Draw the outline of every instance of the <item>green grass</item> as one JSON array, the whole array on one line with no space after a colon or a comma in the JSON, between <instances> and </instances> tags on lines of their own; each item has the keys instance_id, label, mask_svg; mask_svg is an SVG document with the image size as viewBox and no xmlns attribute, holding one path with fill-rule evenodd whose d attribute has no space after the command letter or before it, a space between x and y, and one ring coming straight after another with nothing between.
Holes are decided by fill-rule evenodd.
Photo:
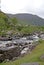
<instances>
[{"instance_id":1,"label":"green grass","mask_svg":"<svg viewBox=\"0 0 44 65\"><path fill-rule=\"evenodd\" d=\"M11 62L1 63L0 65L19 65L23 63L34 62L39 62L41 64L39 65L44 65L44 62L40 60L40 57L43 53L44 55L44 41L39 42L39 45L33 50L31 54L26 55L25 57L21 58L18 60Z\"/></svg>"}]
</instances>

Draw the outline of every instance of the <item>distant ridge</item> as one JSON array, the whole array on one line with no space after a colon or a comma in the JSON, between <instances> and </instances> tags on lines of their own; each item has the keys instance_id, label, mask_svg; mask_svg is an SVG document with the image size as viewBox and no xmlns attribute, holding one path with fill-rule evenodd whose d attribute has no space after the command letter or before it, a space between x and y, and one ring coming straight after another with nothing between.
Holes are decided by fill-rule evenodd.
<instances>
[{"instance_id":1,"label":"distant ridge","mask_svg":"<svg viewBox=\"0 0 44 65\"><path fill-rule=\"evenodd\" d=\"M16 17L20 23L25 24L29 24L33 25L44 26L44 19L40 18L39 16L26 13L20 13L18 14L6 14L11 18Z\"/></svg>"}]
</instances>

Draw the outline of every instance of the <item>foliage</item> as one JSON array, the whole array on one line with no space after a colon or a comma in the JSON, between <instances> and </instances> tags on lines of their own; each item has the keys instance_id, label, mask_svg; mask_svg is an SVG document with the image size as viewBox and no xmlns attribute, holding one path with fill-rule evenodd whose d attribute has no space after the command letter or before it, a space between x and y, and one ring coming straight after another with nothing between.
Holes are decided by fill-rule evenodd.
<instances>
[{"instance_id":1,"label":"foliage","mask_svg":"<svg viewBox=\"0 0 44 65\"><path fill-rule=\"evenodd\" d=\"M21 31L21 32L26 34L27 33L32 33L36 31L38 32L39 31L44 31L44 26L38 26L30 25L28 26L24 26Z\"/></svg>"},{"instance_id":2,"label":"foliage","mask_svg":"<svg viewBox=\"0 0 44 65\"><path fill-rule=\"evenodd\" d=\"M10 19L5 13L1 12L0 13L0 35L6 34L6 31L9 30L14 30L15 28L16 22L17 24L17 19L15 18ZM1 32L4 31L3 33Z\"/></svg>"},{"instance_id":3,"label":"foliage","mask_svg":"<svg viewBox=\"0 0 44 65\"><path fill-rule=\"evenodd\" d=\"M14 26L16 25L17 21L16 17L15 17L11 19Z\"/></svg>"}]
</instances>

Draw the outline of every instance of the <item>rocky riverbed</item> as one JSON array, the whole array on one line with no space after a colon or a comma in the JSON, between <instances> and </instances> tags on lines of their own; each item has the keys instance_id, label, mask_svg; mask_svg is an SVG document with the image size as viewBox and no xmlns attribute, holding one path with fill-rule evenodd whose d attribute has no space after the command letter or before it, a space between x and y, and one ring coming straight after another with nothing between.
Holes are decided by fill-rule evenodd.
<instances>
[{"instance_id":1,"label":"rocky riverbed","mask_svg":"<svg viewBox=\"0 0 44 65\"><path fill-rule=\"evenodd\" d=\"M17 57L22 57L23 56L29 52L30 52L38 45L38 41L41 39L44 40L44 34L43 33L41 34L35 33L37 34L27 35L29 36L16 37L13 39L12 37L12 40L3 40L3 42L0 38L0 62L2 62L6 60L6 61L15 60L19 58Z\"/></svg>"}]
</instances>

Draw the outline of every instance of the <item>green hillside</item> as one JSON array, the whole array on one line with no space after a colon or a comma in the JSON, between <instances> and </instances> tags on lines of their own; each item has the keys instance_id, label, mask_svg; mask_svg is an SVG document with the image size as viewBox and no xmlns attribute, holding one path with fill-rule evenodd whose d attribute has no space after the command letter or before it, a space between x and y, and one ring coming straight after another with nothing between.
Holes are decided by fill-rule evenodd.
<instances>
[{"instance_id":1,"label":"green hillside","mask_svg":"<svg viewBox=\"0 0 44 65\"><path fill-rule=\"evenodd\" d=\"M17 19L15 18L9 18L6 14L1 11L0 12L0 35L3 35L7 33L5 32L7 32L15 29L14 25L15 26L17 22Z\"/></svg>"},{"instance_id":2,"label":"green hillside","mask_svg":"<svg viewBox=\"0 0 44 65\"><path fill-rule=\"evenodd\" d=\"M0 12L0 30L7 29L7 26L9 26L8 23L8 17L2 12Z\"/></svg>"},{"instance_id":3,"label":"green hillside","mask_svg":"<svg viewBox=\"0 0 44 65\"><path fill-rule=\"evenodd\" d=\"M32 33L36 31L44 31L44 26L38 26L34 25L30 24L32 25L28 24L21 24L19 20L15 17L10 17L6 14L0 11L0 35L5 35L8 31L12 31L12 34L21 33L23 34ZM27 19L28 18L29 14L28 16L26 14ZM32 16L33 17L31 14L30 17ZM22 17L21 16L21 18L22 18ZM24 17L24 19L25 19L25 18ZM27 22L28 22L28 21L27 20ZM31 22L32 22L32 21L31 20ZM43 21L43 23L44 23L44 22Z\"/></svg>"},{"instance_id":4,"label":"green hillside","mask_svg":"<svg viewBox=\"0 0 44 65\"><path fill-rule=\"evenodd\" d=\"M11 62L1 63L0 65L19 65L23 63L34 62L39 62L41 64L39 65L44 65L44 60L42 60L41 61L40 56L44 54L44 41L39 41L39 43L37 47L30 53L32 54L29 54L22 58L18 60Z\"/></svg>"}]
</instances>

